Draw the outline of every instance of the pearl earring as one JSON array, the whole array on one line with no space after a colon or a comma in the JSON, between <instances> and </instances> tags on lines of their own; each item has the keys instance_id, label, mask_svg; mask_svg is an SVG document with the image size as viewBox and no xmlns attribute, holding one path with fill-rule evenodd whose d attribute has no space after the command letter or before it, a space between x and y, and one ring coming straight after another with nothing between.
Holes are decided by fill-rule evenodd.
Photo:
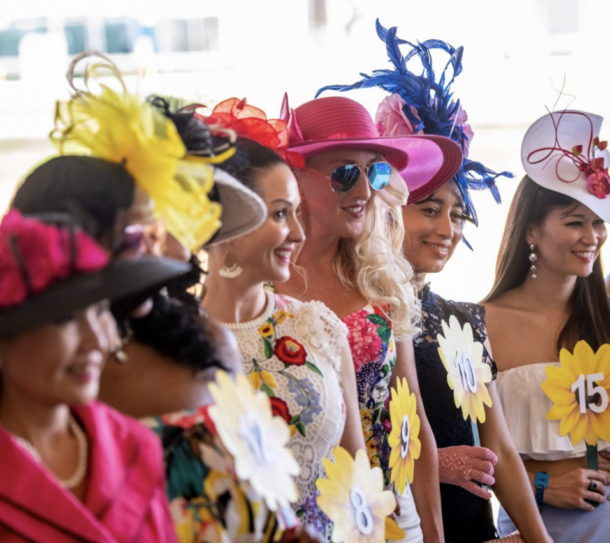
<instances>
[{"instance_id":1,"label":"pearl earring","mask_svg":"<svg viewBox=\"0 0 610 543\"><path fill-rule=\"evenodd\" d=\"M529 245L530 251L529 260L531 263L530 269L532 272L532 276L531 274L532 279L536 279L537 277L536 273L537 269L535 262L536 262L538 258L535 252L535 247L534 243Z\"/></svg>"}]
</instances>

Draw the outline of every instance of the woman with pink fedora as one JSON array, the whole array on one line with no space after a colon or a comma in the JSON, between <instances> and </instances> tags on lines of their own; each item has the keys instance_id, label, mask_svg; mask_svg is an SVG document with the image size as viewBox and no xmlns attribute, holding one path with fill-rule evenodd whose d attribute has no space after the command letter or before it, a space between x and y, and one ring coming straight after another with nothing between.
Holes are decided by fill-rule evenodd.
<instances>
[{"instance_id":1,"label":"woman with pink fedora","mask_svg":"<svg viewBox=\"0 0 610 543\"><path fill-rule=\"evenodd\" d=\"M603 117L586 112L569 110L550 113L540 118L528 129L522 144L522 163L526 173L513 199L497 262L495 283L485 301L488 331L498 369L497 386L510 433L527 471L532 489L548 532L556 543L580 542L599 543L607 541L610 528L610 506L608 502L610 475L609 453L592 454L589 460L584 440L573 442L566 432L581 413L594 414L595 403L603 405L601 394L587 392L587 403L578 408L579 390L573 386L562 393L570 411L569 420L548 420L553 403L543 390L542 384L558 371L560 355L563 363L566 348L586 374L589 361L585 360L610 342L610 306L606 292L600 252L607 237L606 222L610 222L610 156L605 143L599 139ZM515 528L506 511L500 510L497 527L502 535ZM607 356L595 357L595 371L604 372ZM610 446L600 430L598 451L608 451ZM582 348L584 339L592 350ZM575 425L571 437L576 437L578 429Z\"/></svg>"},{"instance_id":2,"label":"woman with pink fedora","mask_svg":"<svg viewBox=\"0 0 610 543\"><path fill-rule=\"evenodd\" d=\"M333 310L348 327L350 346L357 376L358 398L365 440L371 463L382 467L388 484L390 479L388 432L391 426L388 411L389 389L397 377L407 377L411 389L419 395L411 338L417 331L419 305L410 282L413 275L411 267L402 255L402 226L395 228L392 236L387 235L387 206L378 201L376 194L387 187L393 172L401 172L407 181L408 188L422 197L446 183L457 171L463 156L458 145L445 137L402 135L380 137L370 114L358 102L342 97L326 97L307 102L289 113L286 101L281 115L290 119L290 141L289 150L302 197L303 221L307 239L296 263L301 273L292 275L290 281L279 286L280 291L304 301L320 300ZM401 511L399 522L407 534L405 541L443 541L436 448L422 405L418 398L418 411L422 420L422 454L417 463L417 476L413 487L415 503L408 487L403 496L398 496ZM399 211L394 210L397 225Z\"/></svg>"}]
</instances>

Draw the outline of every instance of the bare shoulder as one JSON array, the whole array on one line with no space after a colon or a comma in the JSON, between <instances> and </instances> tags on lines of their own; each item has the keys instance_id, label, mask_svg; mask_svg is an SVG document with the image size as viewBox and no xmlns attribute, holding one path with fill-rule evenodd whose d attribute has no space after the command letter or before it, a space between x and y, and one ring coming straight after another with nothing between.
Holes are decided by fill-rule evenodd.
<instances>
[{"instance_id":1,"label":"bare shoulder","mask_svg":"<svg viewBox=\"0 0 610 543\"><path fill-rule=\"evenodd\" d=\"M486 310L486 326L489 340L496 363L500 371L528 364L552 360L556 338L556 328L549 325L548 320L540 312L533 308L526 298L516 288L491 301L483 303Z\"/></svg>"}]
</instances>

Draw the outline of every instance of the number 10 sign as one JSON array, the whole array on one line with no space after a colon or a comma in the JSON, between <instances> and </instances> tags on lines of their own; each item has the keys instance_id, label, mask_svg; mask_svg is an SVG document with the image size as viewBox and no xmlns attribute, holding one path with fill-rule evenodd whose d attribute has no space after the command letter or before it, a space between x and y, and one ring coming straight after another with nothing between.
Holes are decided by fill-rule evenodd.
<instances>
[{"instance_id":1,"label":"number 10 sign","mask_svg":"<svg viewBox=\"0 0 610 543\"><path fill-rule=\"evenodd\" d=\"M475 433L477 421L486 422L485 405L492 407L492 402L486 384L492 381L491 367L482 361L483 345L479 342L475 342L470 324L466 323L462 329L456 317L452 315L449 320L449 324L442 322L443 335L439 334L437 338L439 345L438 351L447 373L448 384L454 393L454 401L457 408L461 408L464 421L470 417Z\"/></svg>"},{"instance_id":2,"label":"number 10 sign","mask_svg":"<svg viewBox=\"0 0 610 543\"><path fill-rule=\"evenodd\" d=\"M604 344L595 353L586 341L578 341L572 353L563 348L560 353L560 366L548 366L545 371L547 378L541 385L543 390L554 404L547 415L547 420L560 420L559 432L562 437L570 434L571 443L575 446L584 439L587 445L587 453L590 469L597 469L597 444L599 439L610 442L610 412L608 408L610 387L610 345Z\"/></svg>"}]
</instances>

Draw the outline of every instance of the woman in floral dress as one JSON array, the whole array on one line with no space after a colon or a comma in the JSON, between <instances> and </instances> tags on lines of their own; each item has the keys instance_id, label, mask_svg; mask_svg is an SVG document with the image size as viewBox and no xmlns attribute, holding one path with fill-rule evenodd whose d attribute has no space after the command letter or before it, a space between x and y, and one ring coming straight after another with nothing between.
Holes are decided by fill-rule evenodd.
<instances>
[{"instance_id":1,"label":"woman in floral dress","mask_svg":"<svg viewBox=\"0 0 610 543\"><path fill-rule=\"evenodd\" d=\"M385 192L393 168L399 171L406 168L412 190L431 191L452 176L461 161L460 148L445 138L381 137L369 113L359 104L347 98L334 96L316 99L297 107L290 115L290 151L301 154L306 160L294 169L303 198L303 218L307 240L296 264L306 269L306 274L293 274L289 283L276 286L280 291L303 300L319 300L327 304L349 328L349 342L356 371L357 389L361 420L371 463L382 467L387 484L391 481L389 434L391 424L388 409L391 385L398 378L406 378L416 397L419 393L412 351L412 336L417 331L418 305L411 283L412 269L402 255L402 228L398 216L401 202L397 202L392 234L388 235L386 206L379 204L378 192ZM405 542L443 541L438 481L436 448L419 399L417 409L421 417L422 453L418 461L413 494L409 489L397 495L401 511L398 521L407 534Z\"/></svg>"},{"instance_id":2,"label":"woman in floral dress","mask_svg":"<svg viewBox=\"0 0 610 543\"><path fill-rule=\"evenodd\" d=\"M268 208L267 220L255 231L238 239L211 247L209 251L209 276L206 282L207 291L203 304L209 315L233 331L237 338L245 371L255 389L265 392L270 398L274 413L289 424L291 436L289 444L301 469L296 479L299 495L295 508L302 523L315 529L326 540L331 540L332 524L317 506L315 481L324 475L322 459L332 457L333 448L340 444L353 454L360 448L364 448L357 407L355 377L347 340L347 329L333 313L320 302L302 303L290 298L278 295L264 288L266 282L282 282L289 278L292 256L304 239L302 228L299 221L300 199L297 183L289 167L280 156L267 147L246 138L238 138L235 157L223 164L222 168L260 194Z\"/></svg>"}]
</instances>

